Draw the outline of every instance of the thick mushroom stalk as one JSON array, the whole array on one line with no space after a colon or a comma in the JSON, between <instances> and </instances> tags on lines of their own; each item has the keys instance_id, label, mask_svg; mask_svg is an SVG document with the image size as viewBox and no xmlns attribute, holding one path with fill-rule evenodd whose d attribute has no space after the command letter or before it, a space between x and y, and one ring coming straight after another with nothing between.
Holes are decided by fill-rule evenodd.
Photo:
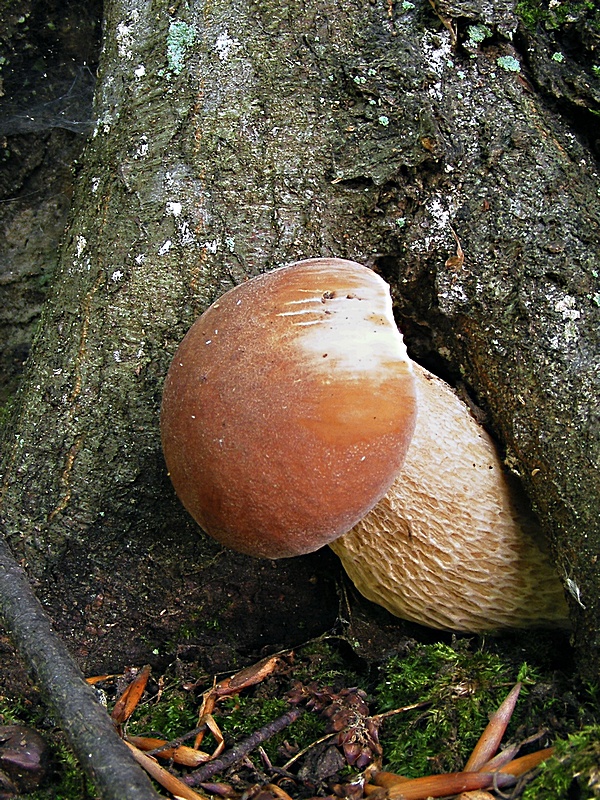
<instances>
[{"instance_id":1,"label":"thick mushroom stalk","mask_svg":"<svg viewBox=\"0 0 600 800\"><path fill-rule=\"evenodd\" d=\"M162 444L168 469L179 499L205 531L227 546L251 555L272 558L287 557L315 550L350 530L386 493L401 467L413 432L416 413L413 371L393 315L388 285L370 270L352 262L335 259L316 259L297 263L260 276L227 292L194 323L175 355L165 383L161 415Z\"/></svg>"},{"instance_id":2,"label":"thick mushroom stalk","mask_svg":"<svg viewBox=\"0 0 600 800\"><path fill-rule=\"evenodd\" d=\"M330 544L360 592L397 616L436 628L476 632L513 627L566 626L567 608L560 580L544 547L539 526L519 486L504 471L493 442L449 386L414 363L417 392L418 415L415 432L403 467L385 498L348 534Z\"/></svg>"}]
</instances>

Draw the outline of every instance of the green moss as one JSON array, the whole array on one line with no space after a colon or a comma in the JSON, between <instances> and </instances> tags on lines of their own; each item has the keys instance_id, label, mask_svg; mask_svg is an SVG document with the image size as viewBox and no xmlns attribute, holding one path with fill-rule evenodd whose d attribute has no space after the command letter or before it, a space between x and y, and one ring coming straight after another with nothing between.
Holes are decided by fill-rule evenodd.
<instances>
[{"instance_id":1,"label":"green moss","mask_svg":"<svg viewBox=\"0 0 600 800\"><path fill-rule=\"evenodd\" d=\"M412 778L435 772L460 770L487 724L489 716L500 704L516 680L535 681L536 673L525 664L519 669L498 656L480 649L471 652L468 640L461 640L453 646L440 643L417 647L405 657L393 657L386 665L377 692L380 713L421 702L429 705L390 717L385 725L382 738L386 769ZM509 729L514 729L521 717L518 705ZM527 693L523 688L521 698Z\"/></svg>"},{"instance_id":2,"label":"green moss","mask_svg":"<svg viewBox=\"0 0 600 800\"><path fill-rule=\"evenodd\" d=\"M163 690L157 701L152 699L139 705L127 726L128 733L137 735L148 734L153 734L168 740L174 739L192 730L197 726L198 714L198 702L194 695L181 689L177 685Z\"/></svg>"},{"instance_id":3,"label":"green moss","mask_svg":"<svg viewBox=\"0 0 600 800\"><path fill-rule=\"evenodd\" d=\"M294 680L309 683L315 682L320 686L331 686L335 689L345 688L349 686L360 685L364 682L364 675L361 675L354 669L349 655L353 652L351 647L344 638L326 637L315 640L301 648L299 652L300 658L294 670L293 676Z\"/></svg>"},{"instance_id":4,"label":"green moss","mask_svg":"<svg viewBox=\"0 0 600 800\"><path fill-rule=\"evenodd\" d=\"M36 791L27 795L27 800L93 800L97 795L91 782L82 771L75 756L67 745L63 741L50 740L50 754L52 769L49 779Z\"/></svg>"},{"instance_id":5,"label":"green moss","mask_svg":"<svg viewBox=\"0 0 600 800\"><path fill-rule=\"evenodd\" d=\"M570 736L567 740L556 742L556 755L542 765L539 777L531 785L526 788L522 796L523 800L569 800L574 797L584 800L600 797L600 726L589 726Z\"/></svg>"},{"instance_id":6,"label":"green moss","mask_svg":"<svg viewBox=\"0 0 600 800\"><path fill-rule=\"evenodd\" d=\"M0 724L4 725L19 724L30 724L27 721L30 716L25 701L19 698L13 700L0 695Z\"/></svg>"},{"instance_id":7,"label":"green moss","mask_svg":"<svg viewBox=\"0 0 600 800\"><path fill-rule=\"evenodd\" d=\"M541 25L549 30L559 29L566 24L578 21L587 17L596 28L600 28L600 9L594 0L561 0L551 3L546 0L518 0L516 7L516 12L526 26L532 30Z\"/></svg>"}]
</instances>

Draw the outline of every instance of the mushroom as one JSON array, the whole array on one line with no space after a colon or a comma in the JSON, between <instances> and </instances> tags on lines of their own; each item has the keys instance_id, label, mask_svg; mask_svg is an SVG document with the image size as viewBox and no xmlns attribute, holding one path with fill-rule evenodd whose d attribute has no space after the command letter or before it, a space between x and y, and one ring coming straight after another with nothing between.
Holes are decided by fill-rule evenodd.
<instances>
[{"instance_id":1,"label":"mushroom","mask_svg":"<svg viewBox=\"0 0 600 800\"><path fill-rule=\"evenodd\" d=\"M413 373L403 340L394 322L388 285L372 271L352 262L334 259L317 259L299 262L261 275L227 292L194 323L176 353L166 379L161 412L162 447L173 485L183 504L204 530L228 547L259 557L280 558L314 551L351 529L385 494L400 469L413 432L416 413Z\"/></svg>"},{"instance_id":2,"label":"mushroom","mask_svg":"<svg viewBox=\"0 0 600 800\"><path fill-rule=\"evenodd\" d=\"M447 384L413 362L417 391L418 422L403 466L386 497L348 533L331 544L352 581L364 596L389 610L392 614L434 628L473 632L515 627L566 627L568 612L563 590L549 555L537 520L518 481L505 472L493 440L477 422L466 405ZM376 552L376 559L365 555Z\"/></svg>"},{"instance_id":3,"label":"mushroom","mask_svg":"<svg viewBox=\"0 0 600 800\"><path fill-rule=\"evenodd\" d=\"M173 485L183 504L206 532L228 547L259 557L278 558L309 552L329 543L360 592L396 615L431 627L473 631L567 623L566 605L560 583L542 543L537 523L519 490L504 471L493 442L450 388L410 360L393 318L389 286L372 271L351 261L313 258L259 276L227 292L196 321L177 350L166 379L161 414L163 450Z\"/></svg>"}]
</instances>

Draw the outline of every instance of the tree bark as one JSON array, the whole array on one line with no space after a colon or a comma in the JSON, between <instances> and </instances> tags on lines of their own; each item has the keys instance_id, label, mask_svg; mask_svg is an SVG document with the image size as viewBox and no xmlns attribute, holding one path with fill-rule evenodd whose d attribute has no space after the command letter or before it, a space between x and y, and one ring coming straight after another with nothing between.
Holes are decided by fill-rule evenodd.
<instances>
[{"instance_id":1,"label":"tree bark","mask_svg":"<svg viewBox=\"0 0 600 800\"><path fill-rule=\"evenodd\" d=\"M183 624L201 604L212 604L220 624L243 625L248 613L264 620L272 611L272 585L319 607L319 590L306 581L318 569L310 559L271 565L224 553L198 533L176 502L164 471L158 429L161 385L172 354L192 320L222 292L254 274L303 257L334 255L366 263L390 281L412 356L464 387L487 414L489 426L506 450L507 464L522 478L549 536L570 598L582 674L596 675L600 651L598 481L598 283L594 265L598 247L600 208L595 156L585 136L585 102L575 124L549 101L509 1L439 6L437 16L428 3L367 3L318 0L282 5L266 0L165 5L137 0L108 0L97 97L97 126L87 148L55 282L26 372L17 409L4 438L2 528L62 630L71 633L78 658L95 665L132 656L125 639L139 626L147 631L141 648L169 650L161 640L175 633L160 613L166 608ZM252 599L235 595L240 570L258 588Z\"/></svg>"}]
</instances>

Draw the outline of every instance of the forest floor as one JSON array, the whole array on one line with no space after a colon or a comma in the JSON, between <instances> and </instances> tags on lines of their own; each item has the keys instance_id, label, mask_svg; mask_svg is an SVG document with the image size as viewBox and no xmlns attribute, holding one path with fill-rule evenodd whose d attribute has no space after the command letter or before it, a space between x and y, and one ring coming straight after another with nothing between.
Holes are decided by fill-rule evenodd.
<instances>
[{"instance_id":1,"label":"forest floor","mask_svg":"<svg viewBox=\"0 0 600 800\"><path fill-rule=\"evenodd\" d=\"M519 755L557 744L557 754L510 786L468 797L569 800L600 797L600 709L598 686L583 685L576 680L567 636L542 632L516 633L499 637L454 636L403 624L360 598L344 599L344 612L332 630L310 641L277 653L246 655L245 669L233 664L230 672L210 675L200 662L174 655L172 662L144 670L140 663L111 676L89 676L109 710L144 671L143 692L128 719L119 724L124 737L143 736L193 746L201 710L213 710L198 749L212 755L223 740L224 769L203 778L191 768L163 758L163 766L182 779L194 782L199 795L234 800L299 800L315 797L358 799L375 793L377 800L400 800L399 790L363 786L380 770L411 778L461 771L492 715L517 681L523 685L501 747L525 742ZM31 725L49 742L49 771L31 800L94 800L95 792L78 767L53 719L16 657L7 638L0 638L0 723Z\"/></svg>"}]
</instances>

